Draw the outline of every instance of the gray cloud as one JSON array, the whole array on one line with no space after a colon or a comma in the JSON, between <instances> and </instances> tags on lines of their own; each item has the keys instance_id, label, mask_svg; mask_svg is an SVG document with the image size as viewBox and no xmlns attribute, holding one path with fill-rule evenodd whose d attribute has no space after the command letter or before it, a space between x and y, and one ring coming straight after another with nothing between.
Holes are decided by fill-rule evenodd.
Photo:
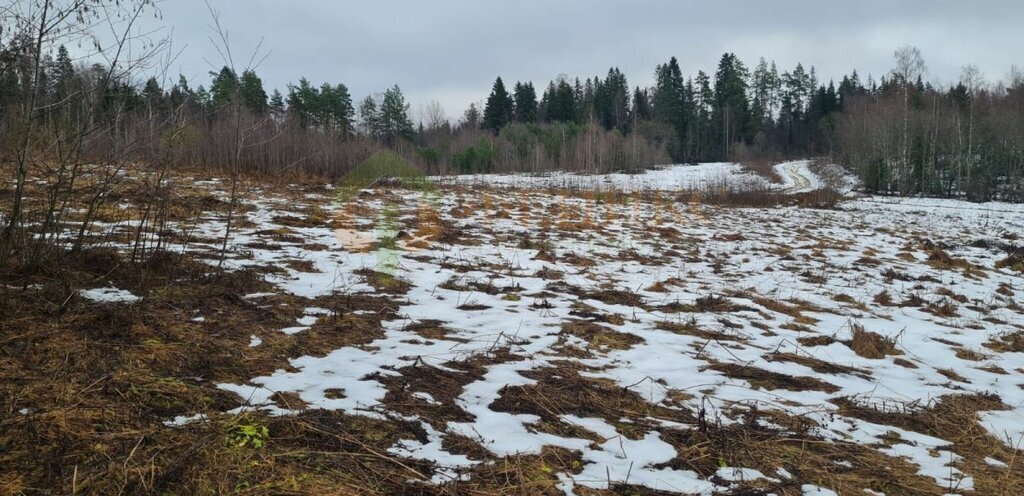
<instances>
[{"instance_id":1,"label":"gray cloud","mask_svg":"<svg viewBox=\"0 0 1024 496\"><path fill-rule=\"evenodd\" d=\"M471 102L484 100L496 75L510 81L531 80L541 85L561 73L581 77L604 74L611 65L622 68L632 85L649 85L655 65L677 55L685 73L712 72L722 52L731 51L752 66L760 56L777 62L781 71L801 62L816 67L822 79L838 78L853 69L879 76L891 67L893 48L908 43L920 47L929 66L929 79L945 83L956 79L963 64L976 63L990 81L1003 78L1013 64L1024 65L1021 53L1024 41L1024 7L1019 0L961 1L926 1L876 0L833 2L806 0L746 1L687 1L535 0L504 2L382 0L375 2L316 0L285 2L266 0L210 0L230 33L237 65L244 65L260 38L269 55L257 70L269 88L281 88L303 76L314 82L344 82L357 99L399 83L415 108L435 98L454 116ZM204 0L172 0L158 4L178 48L185 48L170 69L206 84L206 73L222 62L208 39L212 33Z\"/></svg>"}]
</instances>

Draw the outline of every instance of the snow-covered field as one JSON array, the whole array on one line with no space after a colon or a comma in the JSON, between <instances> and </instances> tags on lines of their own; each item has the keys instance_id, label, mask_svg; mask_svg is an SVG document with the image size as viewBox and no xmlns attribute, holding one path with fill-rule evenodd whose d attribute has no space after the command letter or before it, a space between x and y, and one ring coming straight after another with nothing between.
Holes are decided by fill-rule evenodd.
<instances>
[{"instance_id":1,"label":"snow-covered field","mask_svg":"<svg viewBox=\"0 0 1024 496\"><path fill-rule=\"evenodd\" d=\"M650 191L696 191L712 188L728 187L737 190L773 190L790 194L811 192L831 186L845 193L852 191L858 184L858 180L835 165L828 165L823 169L835 175L831 183L812 170L812 160L800 160L776 164L772 169L781 182L775 182L736 163L712 163L668 165L633 174L616 173L602 174L589 174L562 172L554 172L542 174L474 174L443 176L431 176L432 180L440 184L478 185L494 188L512 188L584 190L603 191L611 190L630 193Z\"/></svg>"},{"instance_id":2,"label":"snow-covered field","mask_svg":"<svg viewBox=\"0 0 1024 496\"><path fill-rule=\"evenodd\" d=\"M464 479L472 466L554 445L579 453L580 465L556 474L565 493L620 484L698 495L754 487L797 487L806 494L909 494L971 493L977 480L996 480L1024 439L1024 310L1019 305L1024 276L1001 263L1024 229L1024 208L1014 205L868 197L850 201L833 210L786 208L742 209L641 200L611 203L536 191L535 187L596 186L628 191L688 188L719 179L762 181L730 163L672 167L639 175L476 176L445 181L497 185L502 189L443 187L428 195L406 190L367 190L346 204L334 203L329 189L299 201L265 195L252 200L247 224L233 237L232 267L271 266L281 269L266 276L281 292L310 300L309 306L291 327L253 330L252 347L258 347L271 333L300 334L324 319L339 318L311 301L326 294L377 294L371 276L408 283L392 292L398 318L383 321L383 337L321 356L294 357L290 369L220 387L238 394L246 406L285 416L295 411L274 400L275 393L294 393L306 407L416 422L427 435L395 443L391 454L434 462L433 483ZM736 448L774 452L792 441L835 448L827 478L792 457L698 459L690 436L730 429L768 437ZM946 431L915 420L951 410L952 397L970 399L958 428L1003 446L980 456L965 440L938 437ZM803 161L777 166L785 192L806 192L822 184ZM329 211L330 221L314 227L291 227L274 220L318 202ZM894 485L882 474L873 483L858 474L909 463L911 478ZM455 439L477 443L492 459L450 449ZM398 233L397 250L376 249L367 241ZM196 231L203 236L218 236L222 225L211 219ZM260 245L270 233L288 232L291 240ZM383 212L396 212L397 227L382 229ZM95 298L117 301L116 289L103 289ZM245 296L259 304L274 293ZM824 456L810 447L805 459Z\"/></svg>"},{"instance_id":3,"label":"snow-covered field","mask_svg":"<svg viewBox=\"0 0 1024 496\"><path fill-rule=\"evenodd\" d=\"M634 174L615 173L594 175L560 172L534 175L524 174L491 174L440 176L431 177L436 181L443 184L482 185L494 187L612 190L627 192L697 190L710 186L730 185L741 188L766 188L777 186L758 175L743 169L738 163L704 163L693 165L687 164L666 166Z\"/></svg>"}]
</instances>

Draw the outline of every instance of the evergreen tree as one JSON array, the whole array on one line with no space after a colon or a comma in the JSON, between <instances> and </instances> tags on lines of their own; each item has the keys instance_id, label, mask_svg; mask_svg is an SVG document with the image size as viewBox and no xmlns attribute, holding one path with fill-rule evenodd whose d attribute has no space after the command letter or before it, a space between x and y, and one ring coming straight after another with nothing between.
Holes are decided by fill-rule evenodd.
<instances>
[{"instance_id":1,"label":"evergreen tree","mask_svg":"<svg viewBox=\"0 0 1024 496\"><path fill-rule=\"evenodd\" d=\"M75 70L66 47L60 44L51 74L52 82L54 87L53 92L57 97L57 99L61 99L71 93L70 87L75 76Z\"/></svg>"},{"instance_id":2,"label":"evergreen tree","mask_svg":"<svg viewBox=\"0 0 1024 496\"><path fill-rule=\"evenodd\" d=\"M190 102L194 103L194 93L190 88L187 80L184 75L179 75L179 80L177 84L172 87L170 93L169 91L168 99L171 106L176 109Z\"/></svg>"},{"instance_id":3,"label":"evergreen tree","mask_svg":"<svg viewBox=\"0 0 1024 496\"><path fill-rule=\"evenodd\" d=\"M670 125L675 131L674 138L668 145L668 151L672 158L678 161L686 160L684 147L686 130L686 110L684 106L684 81L676 58L672 57L667 64L657 66L656 71L652 110L654 120Z\"/></svg>"},{"instance_id":4,"label":"evergreen tree","mask_svg":"<svg viewBox=\"0 0 1024 496\"><path fill-rule=\"evenodd\" d=\"M649 96L647 91L638 87L636 87L633 94L632 106L631 107L632 111L631 118L636 121L648 121L651 117L651 108Z\"/></svg>"},{"instance_id":5,"label":"evergreen tree","mask_svg":"<svg viewBox=\"0 0 1024 496\"><path fill-rule=\"evenodd\" d=\"M802 147L801 138L807 133L803 132L806 109L811 95L815 90L812 84L813 79L810 74L806 72L802 64L798 64L791 73L783 73L781 77L782 83L779 124L785 138L783 143L787 152L791 151L795 147Z\"/></svg>"},{"instance_id":6,"label":"evergreen tree","mask_svg":"<svg viewBox=\"0 0 1024 496\"><path fill-rule=\"evenodd\" d=\"M195 100L198 106L205 111L207 111L211 109L213 105L211 96L209 92L205 89L203 85L200 85L195 92Z\"/></svg>"},{"instance_id":7,"label":"evergreen tree","mask_svg":"<svg viewBox=\"0 0 1024 496\"><path fill-rule=\"evenodd\" d=\"M538 105L536 92L532 82L522 83L517 82L514 87L514 108L513 117L516 122L525 123L532 123L538 121Z\"/></svg>"},{"instance_id":8,"label":"evergreen tree","mask_svg":"<svg viewBox=\"0 0 1024 496\"><path fill-rule=\"evenodd\" d=\"M380 108L380 120L383 139L389 143L393 143L399 138L412 139L414 132L413 124L408 116L409 105L405 101L404 97L399 87L395 85L384 92Z\"/></svg>"},{"instance_id":9,"label":"evergreen tree","mask_svg":"<svg viewBox=\"0 0 1024 496\"><path fill-rule=\"evenodd\" d=\"M550 82L548 88L542 97L541 106L542 121L550 123L557 122L575 122L577 105L575 93L572 85L570 85L565 77L560 77L557 81Z\"/></svg>"},{"instance_id":10,"label":"evergreen tree","mask_svg":"<svg viewBox=\"0 0 1024 496\"><path fill-rule=\"evenodd\" d=\"M359 107L359 118L363 133L371 138L378 139L383 135L383 131L379 106L377 104L375 100L372 96L367 96L361 103Z\"/></svg>"},{"instance_id":11,"label":"evergreen tree","mask_svg":"<svg viewBox=\"0 0 1024 496\"><path fill-rule=\"evenodd\" d=\"M158 109L163 105L164 93L155 77L150 77L146 82L141 93L141 97L151 109Z\"/></svg>"},{"instance_id":12,"label":"evergreen tree","mask_svg":"<svg viewBox=\"0 0 1024 496\"><path fill-rule=\"evenodd\" d=\"M290 84L288 86L287 104L288 110L299 121L299 125L304 128L312 126L314 127L319 125L317 111L319 92L306 78L300 78L298 86Z\"/></svg>"},{"instance_id":13,"label":"evergreen tree","mask_svg":"<svg viewBox=\"0 0 1024 496\"><path fill-rule=\"evenodd\" d=\"M713 149L711 127L711 110L714 98L709 75L703 71L699 71L695 80L694 106L696 123L694 127L698 135L696 139L697 147L695 155L698 160L707 160L712 157L711 153Z\"/></svg>"},{"instance_id":14,"label":"evergreen tree","mask_svg":"<svg viewBox=\"0 0 1024 496\"><path fill-rule=\"evenodd\" d=\"M772 117L769 103L772 84L771 75L767 61L762 57L754 71L751 78L751 118L756 130L760 130L770 124Z\"/></svg>"},{"instance_id":15,"label":"evergreen tree","mask_svg":"<svg viewBox=\"0 0 1024 496\"><path fill-rule=\"evenodd\" d=\"M589 122L596 117L600 120L601 104L598 100L602 98L604 92L603 83L598 76L593 78L587 78L583 84L582 95L577 105L577 117L580 122Z\"/></svg>"},{"instance_id":16,"label":"evergreen tree","mask_svg":"<svg viewBox=\"0 0 1024 496\"><path fill-rule=\"evenodd\" d=\"M210 73L214 77L209 91L211 104L216 107L220 107L235 102L239 95L239 82L235 72L225 65L218 73Z\"/></svg>"},{"instance_id":17,"label":"evergreen tree","mask_svg":"<svg viewBox=\"0 0 1024 496\"><path fill-rule=\"evenodd\" d=\"M572 96L570 100L572 103L572 117L570 121L578 123L583 123L588 117L589 109L585 108L584 88L579 78L576 77L572 86L571 91Z\"/></svg>"},{"instance_id":18,"label":"evergreen tree","mask_svg":"<svg viewBox=\"0 0 1024 496\"><path fill-rule=\"evenodd\" d=\"M513 102L503 83L502 79L498 77L486 102L483 117L483 127L496 134L499 132L502 127L512 121L513 109Z\"/></svg>"},{"instance_id":19,"label":"evergreen tree","mask_svg":"<svg viewBox=\"0 0 1024 496\"><path fill-rule=\"evenodd\" d=\"M242 74L239 91L242 104L254 113L261 114L267 112L267 95L263 87L262 80L251 70L246 70Z\"/></svg>"},{"instance_id":20,"label":"evergreen tree","mask_svg":"<svg viewBox=\"0 0 1024 496\"><path fill-rule=\"evenodd\" d=\"M629 93L627 80L618 68L610 68L607 77L603 82L598 78L594 78L594 86L593 107L600 122L606 130L617 129L625 132L628 126L629 106Z\"/></svg>"},{"instance_id":21,"label":"evergreen tree","mask_svg":"<svg viewBox=\"0 0 1024 496\"><path fill-rule=\"evenodd\" d=\"M751 140L752 134L748 126L749 118L749 103L747 97L747 73L745 67L733 53L727 53L722 56L716 73L714 91L713 130L716 134L717 156L722 159L728 159L733 143Z\"/></svg>"},{"instance_id":22,"label":"evergreen tree","mask_svg":"<svg viewBox=\"0 0 1024 496\"><path fill-rule=\"evenodd\" d=\"M349 92L346 86L342 84L332 85L324 82L316 95L316 105L315 112L317 116L317 120L324 129L345 133L351 132L353 128L352 122L355 112Z\"/></svg>"},{"instance_id":23,"label":"evergreen tree","mask_svg":"<svg viewBox=\"0 0 1024 496\"><path fill-rule=\"evenodd\" d=\"M847 105L848 99L856 95L864 94L867 91L862 84L856 70L854 70L850 76L844 76L838 88L839 106L844 109Z\"/></svg>"},{"instance_id":24,"label":"evergreen tree","mask_svg":"<svg viewBox=\"0 0 1024 496\"><path fill-rule=\"evenodd\" d=\"M270 98L268 107L271 114L276 117L284 115L286 110L283 96L278 89L274 89Z\"/></svg>"}]
</instances>

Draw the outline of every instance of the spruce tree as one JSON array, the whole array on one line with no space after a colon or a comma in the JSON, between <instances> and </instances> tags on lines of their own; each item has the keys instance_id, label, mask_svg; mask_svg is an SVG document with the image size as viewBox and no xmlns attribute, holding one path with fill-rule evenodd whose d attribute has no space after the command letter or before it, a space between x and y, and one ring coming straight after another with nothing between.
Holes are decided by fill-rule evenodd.
<instances>
[{"instance_id":1,"label":"spruce tree","mask_svg":"<svg viewBox=\"0 0 1024 496\"><path fill-rule=\"evenodd\" d=\"M371 96L367 96L361 103L359 107L359 118L363 133L370 138L378 139L382 136L383 132L380 111L375 99Z\"/></svg>"},{"instance_id":2,"label":"spruce tree","mask_svg":"<svg viewBox=\"0 0 1024 496\"><path fill-rule=\"evenodd\" d=\"M532 123L538 121L538 105L536 92L532 82L522 83L517 82L514 87L514 108L513 117L516 122L525 123Z\"/></svg>"},{"instance_id":3,"label":"spruce tree","mask_svg":"<svg viewBox=\"0 0 1024 496\"><path fill-rule=\"evenodd\" d=\"M398 85L397 84L385 91L382 100L380 107L381 125L384 140L389 143L394 143L399 137L407 139L411 139L414 134L414 129L411 121L408 116L409 105L405 101L404 97Z\"/></svg>"},{"instance_id":4,"label":"spruce tree","mask_svg":"<svg viewBox=\"0 0 1024 496\"><path fill-rule=\"evenodd\" d=\"M266 92L263 88L263 81L252 71L243 71L241 85L239 89L239 95L242 99L242 104L251 111L257 114L262 114L266 113Z\"/></svg>"},{"instance_id":5,"label":"spruce tree","mask_svg":"<svg viewBox=\"0 0 1024 496\"><path fill-rule=\"evenodd\" d=\"M285 111L285 105L283 97L281 93L276 89L274 89L270 98L269 103L269 109L270 113L276 117L284 115Z\"/></svg>"},{"instance_id":6,"label":"spruce tree","mask_svg":"<svg viewBox=\"0 0 1024 496\"><path fill-rule=\"evenodd\" d=\"M155 77L150 77L145 84L141 96L151 110L157 110L162 107L164 99L164 93Z\"/></svg>"},{"instance_id":7,"label":"spruce tree","mask_svg":"<svg viewBox=\"0 0 1024 496\"><path fill-rule=\"evenodd\" d=\"M631 119L635 121L648 121L651 117L651 110L649 97L647 91L638 87L636 87L633 94Z\"/></svg>"},{"instance_id":8,"label":"spruce tree","mask_svg":"<svg viewBox=\"0 0 1024 496\"><path fill-rule=\"evenodd\" d=\"M618 68L610 68L607 77L603 82L598 78L594 78L595 83L594 106L595 112L599 120L606 130L616 129L625 132L628 126L629 106L629 93L628 84L624 75Z\"/></svg>"},{"instance_id":9,"label":"spruce tree","mask_svg":"<svg viewBox=\"0 0 1024 496\"><path fill-rule=\"evenodd\" d=\"M326 94L325 100L326 110L329 116L330 125L336 130L345 133L349 133L353 131L353 122L355 111L348 88L343 84L339 84L332 86L325 84L320 91L322 95Z\"/></svg>"},{"instance_id":10,"label":"spruce tree","mask_svg":"<svg viewBox=\"0 0 1024 496\"><path fill-rule=\"evenodd\" d=\"M733 53L727 53L722 56L716 73L714 91L713 130L716 134L716 145L718 149L718 157L722 159L729 159L732 144L743 141L749 141L752 136L748 123L750 118L749 111L749 103L747 97L747 73L745 67Z\"/></svg>"},{"instance_id":11,"label":"spruce tree","mask_svg":"<svg viewBox=\"0 0 1024 496\"><path fill-rule=\"evenodd\" d=\"M267 95L263 87L262 81L253 70L246 70L242 74L239 91L242 104L254 113L261 114L267 112Z\"/></svg>"},{"instance_id":12,"label":"spruce tree","mask_svg":"<svg viewBox=\"0 0 1024 496\"><path fill-rule=\"evenodd\" d=\"M681 161L686 160L683 145L685 141L686 127L684 101L684 83L677 59L673 56L669 62L656 68L656 78L652 106L654 120L671 126L675 132L672 140L667 146L669 154L674 160Z\"/></svg>"},{"instance_id":13,"label":"spruce tree","mask_svg":"<svg viewBox=\"0 0 1024 496\"><path fill-rule=\"evenodd\" d=\"M543 95L541 107L543 120L550 123L559 122L567 123L576 121L576 115L577 103L573 86L569 83L565 77L560 76L558 80L550 82L548 88Z\"/></svg>"},{"instance_id":14,"label":"spruce tree","mask_svg":"<svg viewBox=\"0 0 1024 496\"><path fill-rule=\"evenodd\" d=\"M211 73L213 80L209 91L211 104L216 107L220 107L235 102L238 97L238 90L239 82L235 72L225 65L218 73Z\"/></svg>"},{"instance_id":15,"label":"spruce tree","mask_svg":"<svg viewBox=\"0 0 1024 496\"><path fill-rule=\"evenodd\" d=\"M497 134L503 126L512 121L513 102L503 83L502 79L498 77L486 102L483 117L483 128Z\"/></svg>"},{"instance_id":16,"label":"spruce tree","mask_svg":"<svg viewBox=\"0 0 1024 496\"><path fill-rule=\"evenodd\" d=\"M59 100L71 93L70 87L75 76L75 70L67 50L63 44L58 49L57 57L55 61L51 76L54 89L54 93Z\"/></svg>"}]
</instances>

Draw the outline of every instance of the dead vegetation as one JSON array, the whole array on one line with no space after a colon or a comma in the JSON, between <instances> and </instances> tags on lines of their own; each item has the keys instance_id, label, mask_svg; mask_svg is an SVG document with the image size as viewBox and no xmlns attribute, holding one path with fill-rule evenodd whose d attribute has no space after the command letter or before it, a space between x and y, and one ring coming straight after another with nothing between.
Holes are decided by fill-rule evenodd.
<instances>
[{"instance_id":1,"label":"dead vegetation","mask_svg":"<svg viewBox=\"0 0 1024 496\"><path fill-rule=\"evenodd\" d=\"M782 389L793 391L803 391L812 390L832 393L840 390L837 386L809 376L793 376L764 370L756 367L741 365L733 363L713 363L704 367L703 370L712 370L723 374L728 377L747 381L752 387L768 390Z\"/></svg>"},{"instance_id":2,"label":"dead vegetation","mask_svg":"<svg viewBox=\"0 0 1024 496\"><path fill-rule=\"evenodd\" d=\"M606 379L595 379L582 376L579 372L586 372L588 368L566 361L560 361L552 367L538 369L523 373L527 378L535 380L536 384L521 386L507 386L501 390L499 399L490 405L492 410L505 412L537 415L543 422L535 427L546 433L561 429L582 434L584 439L601 440L596 435L566 423L562 418L567 413L581 418L594 417L603 418L622 435L632 439L642 439L653 425L652 418L672 419L677 422L692 424L696 422L690 412L652 404L635 392L617 385Z\"/></svg>"},{"instance_id":3,"label":"dead vegetation","mask_svg":"<svg viewBox=\"0 0 1024 496\"><path fill-rule=\"evenodd\" d=\"M379 418L313 408L294 391L275 391L269 400L292 415L275 417L259 411L224 415L245 400L216 387L221 382L240 383L277 370L293 370L290 358L323 356L345 346L370 350L385 333L381 322L403 320L400 309L413 283L397 272L367 268L354 272L375 294L337 293L311 300L285 294L242 296L276 291L265 279L288 271L268 264L232 272L190 257L157 252L140 265L119 250L90 248L54 261L5 268L0 315L0 492L109 493L382 494L561 494L559 474L579 474L588 463L580 452L547 445L536 454L501 457L489 451L484 438L444 432L449 422L473 422L459 397L493 365L530 359L516 354L513 340L488 341L480 351L442 360L420 357L368 377L388 389L382 403L365 407ZM815 304L788 295L764 297L754 292L688 288L693 274L663 276L642 295L615 281L578 287L580 275L597 266L584 252L557 250L558 232L510 241L558 263L533 272L548 285L538 292L497 278L514 268L453 259L438 265L453 275L437 288L461 293L457 309L471 313L495 309L473 297L491 296L539 312L555 310L558 298L573 297L568 319L538 333L560 334L550 366L522 372L534 384L506 386L490 407L494 411L538 416L526 426L532 431L599 444L610 441L565 417L602 418L623 438L637 440L656 434L678 453L662 467L693 471L733 494L799 494L808 482L846 494L861 494L865 488L889 494L943 494L947 491L908 460L883 453L882 447L910 441L891 435L877 446L824 438L815 420L735 402L716 412L696 407L711 389L679 391L654 378L626 388L580 362L645 345L653 335L622 331L643 312L661 312L650 327L694 341L682 360L697 359L707 376L768 392L839 393L830 374L876 381L871 368L832 362L814 349L838 343L811 313L835 313L828 300L851 313L904 304L940 316L965 315L981 303L893 269L881 277L910 283L904 291L834 293ZM977 494L1011 495L1023 491L1018 452L980 426L977 412L1007 408L997 396L971 395L891 412L851 398L833 399L837 414L946 439L960 459L953 465L973 478ZM437 471L431 462L396 455L390 450L404 442L427 442L425 427L411 417L442 433L442 448L482 463L462 470L463 479L430 484ZM771 372L746 361L710 358L709 347L733 353L791 329L800 351L759 350L767 362L799 364L806 375ZM949 344L955 356L979 370L1011 377L1018 371L989 364L995 353L1024 352L1024 333L1006 331L975 349ZM901 357L897 336L884 336L854 323L846 345L861 357L918 369L916 363ZM277 216L282 227L258 233L252 249L267 249L306 242L290 226L322 225L317 209L298 206ZM679 228L664 233L670 256L717 265L721 277L729 277L737 258L709 253ZM411 340L479 346L440 318L406 321L401 328ZM123 288L143 298L134 304L101 304L84 299L77 290L106 286ZM598 488L576 487L577 494L659 494L649 488L610 478ZM496 234L483 228L446 223L449 242L472 242ZM754 468L773 478L730 482L715 474L724 466ZM327 310L297 335L280 334L312 307ZM612 250L610 257L643 265L662 263L635 250ZM823 284L830 274L775 265L809 284ZM951 387L970 387L965 371L950 367L937 369ZM777 254L784 263L823 257L789 246ZM938 270L977 274L976 269L936 255ZM309 261L285 258L280 264L297 273L316 269ZM755 236L724 230L716 242L747 243ZM208 417L180 426L166 425L169 419L198 414ZM222 208L199 192L187 201ZM890 262L885 253L857 250L852 253ZM833 247L807 242L819 252L844 249L838 240ZM653 403L647 390L664 391L665 400ZM325 391L326 398L345 398L345 389ZM608 311L588 299L629 308ZM1001 285L997 293L1012 300L1013 288ZM986 456L1007 463L1003 468L986 462ZM499 205L513 219L519 210ZM263 343L249 346L254 335Z\"/></svg>"},{"instance_id":4,"label":"dead vegetation","mask_svg":"<svg viewBox=\"0 0 1024 496\"><path fill-rule=\"evenodd\" d=\"M562 333L582 339L591 347L601 350L614 349L628 349L634 345L643 342L643 338L630 333L620 332L591 321L575 320L568 320L562 326Z\"/></svg>"},{"instance_id":5,"label":"dead vegetation","mask_svg":"<svg viewBox=\"0 0 1024 496\"><path fill-rule=\"evenodd\" d=\"M372 340L381 318L388 316L389 303L377 298L338 298L320 303L339 312L338 317L325 317L305 333L293 336L258 330L289 325L307 304L281 297L256 303L239 295L264 291L271 287L253 271L224 272L185 257L165 253L151 258L143 265L128 264L116 251L88 249L62 260L64 270L48 273L46 266L9 268L3 279L20 287L3 286L0 304L0 350L0 400L0 489L12 495L44 487L59 493L229 492L245 487L268 493L315 487L345 491L365 485L369 477L398 489L413 469L387 455L368 458L344 453L353 451L385 453L392 442L413 432L400 425L323 411L305 411L292 418L273 418L260 415L234 417L219 414L239 405L239 398L216 387L218 382L238 382L288 366L288 357L323 354L335 349ZM77 289L110 283L144 297L138 303L96 304L77 296ZM211 419L181 428L165 425L169 418L204 413ZM281 406L299 411L306 408L296 396L278 392L273 399ZM229 440L242 425L254 436L241 447ZM313 475L312 467L332 467L349 475ZM248 347L251 333L260 334L265 342L257 348ZM268 438L262 449L253 446L265 426ZM355 317L353 310L374 311ZM363 476L348 469L362 466ZM350 434L336 434L342 424Z\"/></svg>"},{"instance_id":6,"label":"dead vegetation","mask_svg":"<svg viewBox=\"0 0 1024 496\"><path fill-rule=\"evenodd\" d=\"M917 466L901 458L885 455L870 447L839 441L824 442L813 434L816 424L799 417L792 417L753 408L737 408L733 415L744 421L725 426L709 421L704 428L688 430L662 430L662 437L676 448L678 455L667 467L694 471L705 477L713 477L723 466L755 468L775 480L756 479L736 488L730 494L802 494L805 481L829 488L839 494L864 494L865 489L891 494L943 495L944 489L936 486L934 480L917 474ZM776 475L781 468L790 476Z\"/></svg>"},{"instance_id":7,"label":"dead vegetation","mask_svg":"<svg viewBox=\"0 0 1024 496\"><path fill-rule=\"evenodd\" d=\"M865 358L874 359L882 359L889 355L901 355L903 352L896 348L896 343L895 339L882 336L876 333L865 330L859 323L851 323L851 332L852 338L848 345L856 354Z\"/></svg>"},{"instance_id":8,"label":"dead vegetation","mask_svg":"<svg viewBox=\"0 0 1024 496\"><path fill-rule=\"evenodd\" d=\"M1018 452L980 426L977 415L982 411L997 411L1007 408L996 395L953 395L945 396L928 405L910 405L867 403L854 398L846 398L832 401L839 406L841 414L883 425L891 425L907 430L949 441L954 452L964 459L953 464L973 477L975 491L979 494L1007 495L1019 493L1024 487L1024 465L1015 462L1020 457ZM998 460L1006 464L1005 468L991 464L986 460Z\"/></svg>"}]
</instances>

